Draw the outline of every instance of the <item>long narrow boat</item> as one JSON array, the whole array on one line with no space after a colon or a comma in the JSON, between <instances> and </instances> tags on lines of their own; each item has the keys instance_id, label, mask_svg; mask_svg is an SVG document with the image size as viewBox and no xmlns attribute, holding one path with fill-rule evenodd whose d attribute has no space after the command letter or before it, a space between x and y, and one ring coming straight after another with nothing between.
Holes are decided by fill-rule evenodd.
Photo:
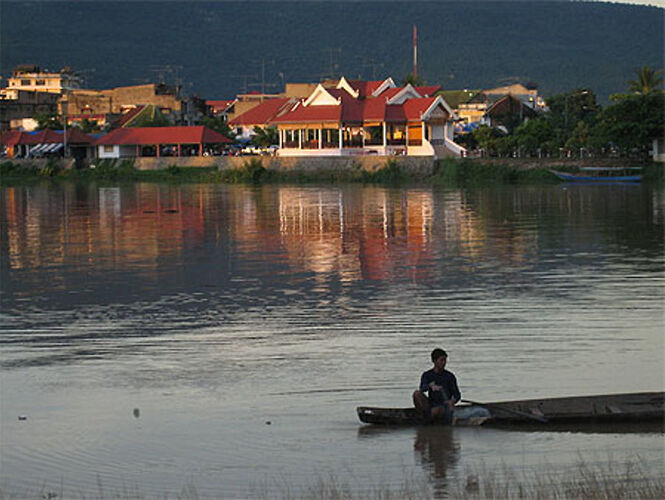
<instances>
[{"instance_id":1,"label":"long narrow boat","mask_svg":"<svg viewBox=\"0 0 665 500\"><path fill-rule=\"evenodd\" d=\"M550 172L562 180L569 182L599 182L603 183L610 182L617 182L632 183L641 182L642 178L642 173L629 173L632 171L641 171L641 167L581 167L579 173L573 173L563 172L551 169Z\"/></svg>"},{"instance_id":2,"label":"long narrow boat","mask_svg":"<svg viewBox=\"0 0 665 500\"><path fill-rule=\"evenodd\" d=\"M488 425L536 424L541 425L583 423L599 423L665 421L665 392L634 393L521 400L461 405L458 408L483 408L489 411L490 418L473 420L469 422L459 421L457 425L477 425L481 423ZM358 407L357 412L359 418L363 423L389 425L419 425L425 423L423 419L414 408L392 408Z\"/></svg>"}]
</instances>

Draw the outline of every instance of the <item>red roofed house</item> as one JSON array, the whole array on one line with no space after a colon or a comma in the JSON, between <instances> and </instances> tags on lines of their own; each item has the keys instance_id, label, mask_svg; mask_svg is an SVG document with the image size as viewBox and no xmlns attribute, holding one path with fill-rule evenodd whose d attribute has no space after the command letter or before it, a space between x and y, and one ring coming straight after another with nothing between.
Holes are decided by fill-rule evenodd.
<instances>
[{"instance_id":1,"label":"red roofed house","mask_svg":"<svg viewBox=\"0 0 665 500\"><path fill-rule=\"evenodd\" d=\"M71 156L79 160L92 154L91 146L94 141L92 137L86 134L77 128L69 128L66 132L47 129L34 132L9 131L0 135L0 142L5 148L5 153L8 158L19 157L26 158L48 156ZM68 151L64 154L65 146Z\"/></svg>"},{"instance_id":2,"label":"red roofed house","mask_svg":"<svg viewBox=\"0 0 665 500\"><path fill-rule=\"evenodd\" d=\"M230 120L229 125L237 134L237 140L249 140L254 134L254 127L259 127L263 128L269 125L274 118L285 111L296 102L296 99L290 98L273 98L265 100L254 107Z\"/></svg>"},{"instance_id":3,"label":"red roofed house","mask_svg":"<svg viewBox=\"0 0 665 500\"><path fill-rule=\"evenodd\" d=\"M391 78L381 81L368 82L349 80L342 77L334 87L319 84L307 98L286 100L276 109L263 108L267 102L232 120L231 124L251 122L252 126L277 126L279 133L279 156L341 156L362 154L429 156L461 155L464 149L453 142L453 120L457 118L443 98L430 96L441 87L397 87Z\"/></svg>"},{"instance_id":4,"label":"red roofed house","mask_svg":"<svg viewBox=\"0 0 665 500\"><path fill-rule=\"evenodd\" d=\"M112 131L96 141L99 159L147 156L151 157L174 156L203 156L206 149L214 149L233 142L230 139L204 126L174 126L170 127L154 127L120 128Z\"/></svg>"}]
</instances>

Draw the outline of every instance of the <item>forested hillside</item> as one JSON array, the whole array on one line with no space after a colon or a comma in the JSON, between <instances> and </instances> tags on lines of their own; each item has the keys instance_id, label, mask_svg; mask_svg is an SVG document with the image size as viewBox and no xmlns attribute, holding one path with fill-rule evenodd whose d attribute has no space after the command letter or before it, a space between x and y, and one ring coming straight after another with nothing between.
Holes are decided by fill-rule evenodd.
<instances>
[{"instance_id":1,"label":"forested hillside","mask_svg":"<svg viewBox=\"0 0 665 500\"><path fill-rule=\"evenodd\" d=\"M512 79L537 83L543 94L552 94L583 86L592 88L603 103L611 93L624 91L635 66L663 67L665 9L608 3L520 2L293 2L208 2L2 2L0 71L4 77L19 63L34 63L53 70L66 65L82 72L90 87L100 88L154 81L161 78L170 83L180 78L186 91L208 98L228 98L244 90L277 91L284 81L314 81L330 73L356 78L403 77L412 70L412 25L419 26L419 73L429 83L442 84L446 89L491 87Z\"/></svg>"}]
</instances>

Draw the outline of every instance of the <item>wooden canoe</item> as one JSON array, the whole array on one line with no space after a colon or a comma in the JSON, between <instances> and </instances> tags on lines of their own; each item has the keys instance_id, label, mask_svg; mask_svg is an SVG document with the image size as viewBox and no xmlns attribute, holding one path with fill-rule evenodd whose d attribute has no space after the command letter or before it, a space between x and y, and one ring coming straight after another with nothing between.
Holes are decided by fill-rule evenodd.
<instances>
[{"instance_id":1,"label":"wooden canoe","mask_svg":"<svg viewBox=\"0 0 665 500\"><path fill-rule=\"evenodd\" d=\"M550 169L550 172L560 179L567 182L599 182L603 183L610 182L637 183L642 181L642 174L635 174L625 173L633 168L621 169L608 169L587 167L581 169L581 173L569 173Z\"/></svg>"},{"instance_id":2,"label":"wooden canoe","mask_svg":"<svg viewBox=\"0 0 665 500\"><path fill-rule=\"evenodd\" d=\"M483 423L485 424L509 425L516 424L534 424L541 425L579 423L596 423L665 421L665 392L644 392L620 394L566 397L507 401L478 404L460 405L459 408L479 406L488 410L492 416ZM419 425L425 423L414 408L392 408L358 407L357 412L359 418L363 423L389 425Z\"/></svg>"}]
</instances>

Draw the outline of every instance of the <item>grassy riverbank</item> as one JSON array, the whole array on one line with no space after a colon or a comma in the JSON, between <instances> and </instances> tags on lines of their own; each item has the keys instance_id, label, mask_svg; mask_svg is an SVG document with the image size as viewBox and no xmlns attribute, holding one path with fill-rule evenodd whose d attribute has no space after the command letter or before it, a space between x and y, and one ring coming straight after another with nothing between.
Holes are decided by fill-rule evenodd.
<instances>
[{"instance_id":1,"label":"grassy riverbank","mask_svg":"<svg viewBox=\"0 0 665 500\"><path fill-rule=\"evenodd\" d=\"M255 484L243 497L261 500L275 499L294 500L430 500L436 498L471 500L519 499L524 500L563 500L574 499L597 500L660 499L665 498L665 472L647 473L642 461L637 457L620 464L610 460L593 465L581 459L573 472L550 471L546 466L524 472L516 471L505 466L492 469L485 467L470 470L453 479L438 478L433 481L441 483L433 492L433 484L429 479L405 477L397 486L367 485L360 488L334 475L316 477L305 486L295 487L288 484L288 479L281 480L275 485L264 483ZM195 484L189 483L183 486L178 493L151 495L141 493L139 486L125 487L115 492L98 478L96 492L87 493L79 492L72 496L61 485L54 488L43 484L40 488L20 493L10 493L0 487L0 500L16 500L76 498L83 500L100 500L104 498L112 498L118 500L143 499L164 499L175 498L181 500L238 498L220 493L211 495L198 491Z\"/></svg>"},{"instance_id":2,"label":"grassy riverbank","mask_svg":"<svg viewBox=\"0 0 665 500\"><path fill-rule=\"evenodd\" d=\"M222 183L232 184L251 183L343 183L347 182L385 184L408 184L413 183L455 187L515 184L548 184L561 182L548 170L552 168L565 171L575 171L576 167L563 162L559 165L550 161L531 160L528 164L519 161L491 162L469 159L446 159L437 161L429 174L411 172L396 160L388 160L381 168L371 171L362 168L358 165L342 169L282 170L266 169L259 158L249 158L238 168L230 168L221 170L216 167L180 167L172 165L160 170L137 170L131 160L115 161L102 161L94 168L79 170L63 169L55 162L28 165L7 161L0 163L0 183L4 186L37 182L44 179L53 180L124 182ZM644 182L663 183L665 179L665 165L648 163L643 165Z\"/></svg>"}]
</instances>

